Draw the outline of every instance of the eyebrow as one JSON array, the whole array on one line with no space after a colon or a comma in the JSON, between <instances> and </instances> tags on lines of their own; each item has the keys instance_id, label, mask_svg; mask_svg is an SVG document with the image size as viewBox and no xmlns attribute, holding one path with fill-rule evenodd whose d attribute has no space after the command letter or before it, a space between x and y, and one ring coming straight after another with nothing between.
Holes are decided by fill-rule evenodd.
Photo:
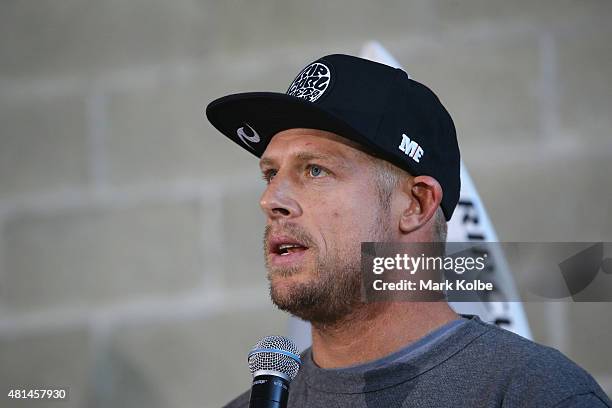
<instances>
[{"instance_id":1,"label":"eyebrow","mask_svg":"<svg viewBox=\"0 0 612 408\"><path fill-rule=\"evenodd\" d=\"M299 161L303 162L313 160L331 160L344 157L341 154L335 155L323 153L303 152L299 152L292 156ZM266 157L261 159L259 163L260 167L268 166L272 166L275 164L275 160L271 158Z\"/></svg>"}]
</instances>

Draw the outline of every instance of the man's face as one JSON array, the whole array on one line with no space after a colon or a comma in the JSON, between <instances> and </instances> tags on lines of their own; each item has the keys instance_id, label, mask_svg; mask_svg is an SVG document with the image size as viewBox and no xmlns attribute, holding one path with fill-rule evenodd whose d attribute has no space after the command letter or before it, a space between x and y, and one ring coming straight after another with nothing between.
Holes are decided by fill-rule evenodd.
<instances>
[{"instance_id":1,"label":"man's face","mask_svg":"<svg viewBox=\"0 0 612 408\"><path fill-rule=\"evenodd\" d=\"M334 322L348 315L360 299L360 242L365 241L379 241L392 240L389 216L381 204L374 176L374 162L364 153L350 146L350 142L332 133L310 129L291 129L275 134L259 162L268 185L259 203L268 218L264 239L264 249L272 300L280 308L308 321L326 323Z\"/></svg>"}]
</instances>

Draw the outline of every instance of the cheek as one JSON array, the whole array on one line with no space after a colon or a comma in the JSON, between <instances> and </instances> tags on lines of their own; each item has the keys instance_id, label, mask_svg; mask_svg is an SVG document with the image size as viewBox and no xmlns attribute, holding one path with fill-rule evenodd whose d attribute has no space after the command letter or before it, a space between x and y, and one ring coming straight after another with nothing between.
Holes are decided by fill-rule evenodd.
<instances>
[{"instance_id":1,"label":"cheek","mask_svg":"<svg viewBox=\"0 0 612 408\"><path fill-rule=\"evenodd\" d=\"M368 240L371 234L373 223L377 222L376 212L379 211L377 199L371 200L369 196L365 194L360 195L356 193L353 197L360 197L352 199L343 198L335 201L333 208L321 218L327 221L321 223L322 231L328 236L332 236L341 241L353 240L357 242Z\"/></svg>"},{"instance_id":2,"label":"cheek","mask_svg":"<svg viewBox=\"0 0 612 408\"><path fill-rule=\"evenodd\" d=\"M338 186L334 190L328 191L323 194L310 194L304 202L305 212L308 216L309 224L313 227L312 232L316 234L321 234L322 245L337 248L351 246L351 242L358 243L372 239L372 232L378 219L377 214L380 209L378 194L375 186L368 182L355 183L350 186Z\"/></svg>"}]
</instances>

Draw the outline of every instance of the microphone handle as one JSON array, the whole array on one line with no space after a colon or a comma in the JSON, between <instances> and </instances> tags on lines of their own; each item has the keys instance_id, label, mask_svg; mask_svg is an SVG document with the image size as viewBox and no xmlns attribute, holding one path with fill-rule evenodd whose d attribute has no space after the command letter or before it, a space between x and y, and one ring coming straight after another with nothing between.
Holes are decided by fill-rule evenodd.
<instances>
[{"instance_id":1,"label":"microphone handle","mask_svg":"<svg viewBox=\"0 0 612 408\"><path fill-rule=\"evenodd\" d=\"M283 378L278 376L265 374L254 377L251 391L249 408L286 408L287 406L289 387L289 382Z\"/></svg>"}]
</instances>

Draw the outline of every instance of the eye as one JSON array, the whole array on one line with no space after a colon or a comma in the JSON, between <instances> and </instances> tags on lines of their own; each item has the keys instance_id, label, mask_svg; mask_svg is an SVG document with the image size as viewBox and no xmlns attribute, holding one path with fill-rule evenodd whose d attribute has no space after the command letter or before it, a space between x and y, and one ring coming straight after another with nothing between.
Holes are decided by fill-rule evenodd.
<instances>
[{"instance_id":1,"label":"eye","mask_svg":"<svg viewBox=\"0 0 612 408\"><path fill-rule=\"evenodd\" d=\"M317 178L323 175L327 174L327 171L323 168L317 165L309 165L308 168L308 172L309 176L316 178Z\"/></svg>"},{"instance_id":2,"label":"eye","mask_svg":"<svg viewBox=\"0 0 612 408\"><path fill-rule=\"evenodd\" d=\"M273 169L269 169L262 172L262 176L264 180L265 181L269 184L273 178L277 173L277 170Z\"/></svg>"}]
</instances>

